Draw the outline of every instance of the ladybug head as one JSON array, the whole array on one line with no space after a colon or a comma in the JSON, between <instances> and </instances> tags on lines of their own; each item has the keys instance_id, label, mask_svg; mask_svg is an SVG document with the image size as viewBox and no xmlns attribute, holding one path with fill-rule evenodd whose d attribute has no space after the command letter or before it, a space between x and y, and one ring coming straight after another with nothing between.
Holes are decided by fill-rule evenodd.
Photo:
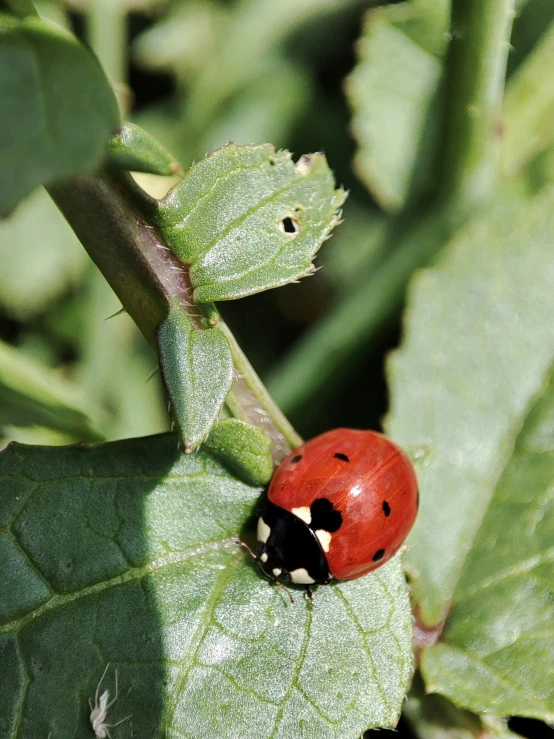
<instances>
[{"instance_id":1,"label":"ladybug head","mask_svg":"<svg viewBox=\"0 0 554 739\"><path fill-rule=\"evenodd\" d=\"M331 575L324 552L315 534L303 520L285 509L268 502L258 521L257 537L260 544L256 556L261 569L265 576L278 582L291 582L303 585L308 585L330 581Z\"/></svg>"},{"instance_id":2,"label":"ladybug head","mask_svg":"<svg viewBox=\"0 0 554 739\"><path fill-rule=\"evenodd\" d=\"M263 574L270 580L277 580L281 582L290 582L291 578L289 572L283 568L282 561L282 557L279 557L278 553L272 551L272 548L267 546L266 544L262 544L258 549L256 553L256 558Z\"/></svg>"}]
</instances>

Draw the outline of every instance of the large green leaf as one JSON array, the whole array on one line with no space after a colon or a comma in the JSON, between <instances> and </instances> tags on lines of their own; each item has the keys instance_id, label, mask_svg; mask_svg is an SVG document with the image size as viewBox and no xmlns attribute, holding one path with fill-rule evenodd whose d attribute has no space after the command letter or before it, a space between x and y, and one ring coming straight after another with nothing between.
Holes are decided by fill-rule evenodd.
<instances>
[{"instance_id":1,"label":"large green leaf","mask_svg":"<svg viewBox=\"0 0 554 739\"><path fill-rule=\"evenodd\" d=\"M369 11L359 45L359 61L348 82L348 94L353 113L353 130L359 145L355 160L356 170L377 201L389 212L402 208L412 189L419 190L429 184L433 146L437 133L436 109L433 103L442 73L441 57L444 49L449 4L448 0L415 0L407 3Z\"/></svg>"},{"instance_id":2,"label":"large green leaf","mask_svg":"<svg viewBox=\"0 0 554 739\"><path fill-rule=\"evenodd\" d=\"M36 17L16 19L0 12L0 98L2 102L0 117L0 216L9 214L20 200L37 186L93 168L99 161L105 145L118 126L119 117L115 97L99 64L89 50L60 28Z\"/></svg>"},{"instance_id":3,"label":"large green leaf","mask_svg":"<svg viewBox=\"0 0 554 739\"><path fill-rule=\"evenodd\" d=\"M338 211L345 198L344 190L334 190L334 181L324 156L320 154L304 156L295 164L287 151L275 151L272 145L246 146L229 145L215 152L191 168L182 182L175 186L159 204L159 217L160 226L172 249L183 262L191 265L190 276L194 289L194 300L199 303L237 298L291 282L314 271L312 261L317 251L339 220Z\"/></svg>"},{"instance_id":4,"label":"large green leaf","mask_svg":"<svg viewBox=\"0 0 554 739\"><path fill-rule=\"evenodd\" d=\"M499 715L517 714L541 718L554 723L554 551L552 536L554 524L554 498L552 485L554 478L554 386L551 382L537 400L518 435L511 457L495 490L491 505L478 531L458 585L441 644L424 652L423 673L429 686L476 711L494 710Z\"/></svg>"},{"instance_id":5,"label":"large green leaf","mask_svg":"<svg viewBox=\"0 0 554 739\"><path fill-rule=\"evenodd\" d=\"M419 518L409 540L409 560L419 617L424 624L437 626L449 614L440 644L425 651L423 661L428 689L446 693L453 701L468 708L503 714L519 713L553 720L554 693L548 673L554 671L552 632L554 609L551 528L554 508L550 491L554 472L554 460L547 452L552 425L549 383L554 359L554 249L554 187L533 198L506 196L489 214L465 227L449 246L439 266L419 274L410 297L405 342L391 363L392 412L387 430L401 443L429 448L419 474L422 503Z\"/></svg>"},{"instance_id":6,"label":"large green leaf","mask_svg":"<svg viewBox=\"0 0 554 739\"><path fill-rule=\"evenodd\" d=\"M317 588L313 609L295 590L296 603L261 577L248 555L234 542L257 502L259 490L236 481L206 454L179 455L174 436L160 436L99 446L56 448L11 446L0 455L0 579L4 583L0 603L0 692L0 734L4 737L91 737L88 697L93 696L104 667L110 663L104 686L114 693L114 669L118 671L119 701L109 712L110 723L131 716L115 730L118 737L182 737L212 739L217 736L356 739L367 726L392 726L397 719L411 670L411 616L398 558L375 573L351 582Z\"/></svg>"}]
</instances>

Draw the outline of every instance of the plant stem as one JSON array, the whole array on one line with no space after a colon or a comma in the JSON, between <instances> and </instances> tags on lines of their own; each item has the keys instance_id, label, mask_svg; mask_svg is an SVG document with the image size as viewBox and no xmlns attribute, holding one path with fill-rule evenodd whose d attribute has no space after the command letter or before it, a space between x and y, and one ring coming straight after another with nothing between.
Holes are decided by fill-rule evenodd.
<instances>
[{"instance_id":1,"label":"plant stem","mask_svg":"<svg viewBox=\"0 0 554 739\"><path fill-rule=\"evenodd\" d=\"M49 187L49 193L91 257L122 302L123 306L133 319L150 344L155 346L155 329L164 316L172 296L183 302L189 302L190 291L174 257L167 249L159 248L160 241L153 229L149 227L131 201L120 182L116 178L106 175L102 177L79 177L66 184Z\"/></svg>"},{"instance_id":2,"label":"plant stem","mask_svg":"<svg viewBox=\"0 0 554 739\"><path fill-rule=\"evenodd\" d=\"M302 439L295 430L272 398L259 378L228 327L221 321L219 325L226 336L230 345L236 371L236 376L228 403L233 414L251 422L253 412L259 416L259 425L262 429L269 423L273 423L281 434L286 444L285 449L277 448L277 456L284 450L287 455L289 449L293 449L302 444Z\"/></svg>"},{"instance_id":3,"label":"plant stem","mask_svg":"<svg viewBox=\"0 0 554 739\"><path fill-rule=\"evenodd\" d=\"M173 254L155 229L148 222L148 215L155 207L155 202L144 193L138 199L136 187L131 188L127 177L115 174L106 174L97 177L87 176L76 178L69 183L49 187L49 193L85 248L149 343L156 349L156 329L167 313L170 306L177 303L187 315L194 328L203 328L202 318L192 300L192 290L188 270ZM259 379L228 328L221 322L221 327L231 345L236 371L229 404L231 412L263 430L272 440L275 460L279 461L302 441L271 398Z\"/></svg>"},{"instance_id":4,"label":"plant stem","mask_svg":"<svg viewBox=\"0 0 554 739\"><path fill-rule=\"evenodd\" d=\"M441 163L443 188L441 194L442 201L456 213L465 215L475 206L483 203L492 195L497 181L500 137L499 133L505 74L514 9L512 0L453 0L452 10L451 39L446 59L444 91L445 95L445 110L443 144Z\"/></svg>"}]
</instances>

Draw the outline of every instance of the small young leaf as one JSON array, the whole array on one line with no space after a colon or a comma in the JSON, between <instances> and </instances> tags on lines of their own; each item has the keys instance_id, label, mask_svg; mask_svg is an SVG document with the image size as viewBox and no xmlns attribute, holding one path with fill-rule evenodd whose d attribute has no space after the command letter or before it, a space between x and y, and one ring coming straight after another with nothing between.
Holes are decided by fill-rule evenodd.
<instances>
[{"instance_id":1,"label":"small young leaf","mask_svg":"<svg viewBox=\"0 0 554 739\"><path fill-rule=\"evenodd\" d=\"M193 329L187 316L179 306L173 306L158 328L157 335L159 361L163 379L169 396L172 410L184 448L191 452L205 439L216 419L231 386L233 375L233 364L230 347L223 333L217 328Z\"/></svg>"},{"instance_id":2,"label":"small young leaf","mask_svg":"<svg viewBox=\"0 0 554 739\"><path fill-rule=\"evenodd\" d=\"M304 156L295 164L287 151L275 151L272 145L244 146L229 144L192 167L182 182L175 186L159 204L159 221L160 227L173 251L184 263L189 264L195 302L230 300L288 283L314 271L312 260L321 244L339 221L338 210L344 201L345 192L334 189L333 177L322 153Z\"/></svg>"},{"instance_id":3,"label":"small young leaf","mask_svg":"<svg viewBox=\"0 0 554 739\"><path fill-rule=\"evenodd\" d=\"M211 430L205 442L206 447L231 471L248 484L258 486L267 484L272 477L274 465L271 453L271 439L259 429L241 420L229 418L217 423Z\"/></svg>"},{"instance_id":4,"label":"small young leaf","mask_svg":"<svg viewBox=\"0 0 554 739\"><path fill-rule=\"evenodd\" d=\"M110 140L108 150L108 163L115 168L164 176L174 175L180 171L180 166L171 153L146 131L133 123L125 123L117 134Z\"/></svg>"},{"instance_id":5,"label":"small young leaf","mask_svg":"<svg viewBox=\"0 0 554 739\"><path fill-rule=\"evenodd\" d=\"M360 59L348 82L348 95L353 112L353 130L359 146L355 161L356 170L379 204L388 211L394 212L403 206L411 191L427 186L430 178L431 149L436 137L436 112L432 103L437 90L442 71L441 57L444 47L449 3L445 1L415 0L409 3L369 10L359 48Z\"/></svg>"},{"instance_id":6,"label":"small young leaf","mask_svg":"<svg viewBox=\"0 0 554 739\"><path fill-rule=\"evenodd\" d=\"M554 586L551 533L554 510L550 489L554 473L550 434L554 417L549 386L554 360L554 254L551 241L554 230L554 187L531 199L505 195L488 214L467 225L448 246L439 266L419 274L410 298L405 343L391 363L392 414L386 428L402 444L429 447L419 469L421 504L419 518L408 540L408 558L419 619L427 626L438 626L448 613L441 644L424 651L422 663L428 691L442 692L454 702L468 709L506 715L514 713L554 720L554 691L543 675L554 670L552 627L554 620Z\"/></svg>"},{"instance_id":7,"label":"small young leaf","mask_svg":"<svg viewBox=\"0 0 554 739\"><path fill-rule=\"evenodd\" d=\"M0 119L0 217L9 214L21 199L38 186L92 169L99 161L107 141L118 127L119 117L116 100L102 69L90 51L69 34L37 17L19 19L0 13L0 98L3 104Z\"/></svg>"},{"instance_id":8,"label":"small young leaf","mask_svg":"<svg viewBox=\"0 0 554 739\"><path fill-rule=\"evenodd\" d=\"M117 736L161 737L255 737L259 739L357 739L366 728L396 724L411 671L411 614L399 558L361 579L317 588L313 609L295 587L295 604L263 578L236 538L257 504L260 490L239 482L207 454L180 455L171 435L87 447L47 448L13 445L0 454L0 580L3 585L0 606L0 690L0 726L4 737L90 736L88 697L93 697L104 668L110 662L103 686L114 697L115 669L118 674L119 700L108 712L110 724L129 716Z\"/></svg>"}]
</instances>

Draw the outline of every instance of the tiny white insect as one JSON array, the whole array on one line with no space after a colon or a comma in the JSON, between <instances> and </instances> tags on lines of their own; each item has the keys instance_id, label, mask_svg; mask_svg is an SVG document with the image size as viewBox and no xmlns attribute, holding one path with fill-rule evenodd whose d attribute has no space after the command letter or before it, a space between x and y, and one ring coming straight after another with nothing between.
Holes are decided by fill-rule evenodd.
<instances>
[{"instance_id":1,"label":"tiny white insect","mask_svg":"<svg viewBox=\"0 0 554 739\"><path fill-rule=\"evenodd\" d=\"M109 701L109 691L105 690L99 697L99 692L101 684L109 667L108 663L97 686L95 694L94 705L89 697L89 705L91 710L90 717L91 726L95 734L96 739L112 739L108 728L112 728L127 720L128 716L114 724L110 724L106 723L107 713L110 707L117 701L118 695L118 677L117 668L115 671L115 695L112 701Z\"/></svg>"}]
</instances>

